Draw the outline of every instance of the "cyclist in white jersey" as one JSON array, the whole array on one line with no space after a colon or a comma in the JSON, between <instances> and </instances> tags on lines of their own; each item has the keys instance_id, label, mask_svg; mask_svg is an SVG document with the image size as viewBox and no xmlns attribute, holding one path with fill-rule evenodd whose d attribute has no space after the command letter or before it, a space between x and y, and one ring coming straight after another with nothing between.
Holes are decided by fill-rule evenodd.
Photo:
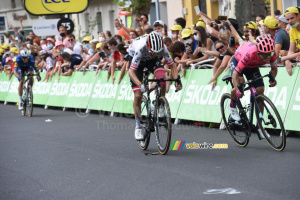
<instances>
[{"instance_id":1,"label":"cyclist in white jersey","mask_svg":"<svg viewBox=\"0 0 300 200\"><path fill-rule=\"evenodd\" d=\"M133 108L136 122L135 135L135 140L143 140L143 135L141 129L140 119L141 115L141 102L143 94L146 89L142 83L143 77L143 71L146 66L150 72L154 74L157 79L166 78L166 75L161 59L163 57L171 68L173 78L177 78L178 74L176 67L171 57L167 48L164 44L163 39L159 35L153 32L146 36L142 36L134 40L128 49L129 54L130 58L129 57L130 66L129 73L131 85L134 93L134 97ZM164 97L166 90L166 83L162 81L161 86L161 93ZM177 84L176 86L178 90L181 86Z\"/></svg>"}]
</instances>

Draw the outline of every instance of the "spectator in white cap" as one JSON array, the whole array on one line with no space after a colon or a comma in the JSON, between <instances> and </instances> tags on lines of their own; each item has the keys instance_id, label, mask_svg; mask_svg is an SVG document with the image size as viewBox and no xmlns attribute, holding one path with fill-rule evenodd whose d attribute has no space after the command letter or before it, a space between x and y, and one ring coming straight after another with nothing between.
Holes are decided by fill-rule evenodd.
<instances>
[{"instance_id":1,"label":"spectator in white cap","mask_svg":"<svg viewBox=\"0 0 300 200\"><path fill-rule=\"evenodd\" d=\"M278 27L282 28L283 30L287 31L286 28L287 30L288 22L287 20L284 15L285 14L281 15L278 19Z\"/></svg>"},{"instance_id":2,"label":"spectator in white cap","mask_svg":"<svg viewBox=\"0 0 300 200\"><path fill-rule=\"evenodd\" d=\"M164 37L165 33L164 35L164 22L160 20L158 20L153 23L154 31L155 32L162 37Z\"/></svg>"}]
</instances>

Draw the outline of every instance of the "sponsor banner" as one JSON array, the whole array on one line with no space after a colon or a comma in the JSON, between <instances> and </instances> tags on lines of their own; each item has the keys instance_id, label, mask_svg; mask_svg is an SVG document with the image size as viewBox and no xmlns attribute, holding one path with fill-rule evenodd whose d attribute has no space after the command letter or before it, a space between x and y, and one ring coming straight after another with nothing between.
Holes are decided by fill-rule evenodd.
<instances>
[{"instance_id":1,"label":"sponsor banner","mask_svg":"<svg viewBox=\"0 0 300 200\"><path fill-rule=\"evenodd\" d=\"M11 82L10 85L7 95L5 99L5 101L10 102L19 102L19 98L18 91L19 82L17 78L13 75L12 76L10 82Z\"/></svg>"},{"instance_id":2,"label":"sponsor banner","mask_svg":"<svg viewBox=\"0 0 300 200\"><path fill-rule=\"evenodd\" d=\"M74 74L73 72L72 76L60 76L59 82L56 73L52 78L52 82L50 92L47 101L46 105L51 106L55 106L64 107L70 88L75 72Z\"/></svg>"},{"instance_id":3,"label":"sponsor banner","mask_svg":"<svg viewBox=\"0 0 300 200\"><path fill-rule=\"evenodd\" d=\"M88 0L24 0L24 6L27 12L33 15L44 15L63 14L79 13L86 10L88 6Z\"/></svg>"},{"instance_id":4,"label":"sponsor banner","mask_svg":"<svg viewBox=\"0 0 300 200\"><path fill-rule=\"evenodd\" d=\"M57 35L59 34L57 25L59 20L59 19L48 19L46 20L35 20L33 23L32 29L35 34L35 35L40 36L50 36Z\"/></svg>"},{"instance_id":5,"label":"sponsor banner","mask_svg":"<svg viewBox=\"0 0 300 200\"><path fill-rule=\"evenodd\" d=\"M192 69L190 77L186 84L186 88L181 103L178 113L177 118L190 120L197 121L211 122L215 122L219 123L221 121L220 100L222 95L230 90L231 86L227 84L221 80L223 76L228 74L228 72L224 72L217 81L217 84L212 91L212 84L207 84L213 75L213 70L209 69L198 69L193 71Z\"/></svg>"},{"instance_id":6,"label":"sponsor banner","mask_svg":"<svg viewBox=\"0 0 300 200\"><path fill-rule=\"evenodd\" d=\"M7 75L4 73L0 73L0 101L5 101L7 95L11 84L11 81L9 79L8 75ZM13 74L12 76L14 76Z\"/></svg>"},{"instance_id":7,"label":"sponsor banner","mask_svg":"<svg viewBox=\"0 0 300 200\"><path fill-rule=\"evenodd\" d=\"M111 111L113 107L118 89L118 81L120 73L120 71L115 71L115 80L113 85L112 83L111 76L108 82L107 83L107 79L108 71L100 71L95 80L93 89L92 90L90 99L88 105L88 109L94 110Z\"/></svg>"},{"instance_id":8,"label":"sponsor banner","mask_svg":"<svg viewBox=\"0 0 300 200\"><path fill-rule=\"evenodd\" d=\"M82 72L78 72L73 74L73 80L70 85L70 88L64 107L71 108L87 108L90 96L91 96L93 87L94 86L95 76L95 72L86 72L84 76Z\"/></svg>"},{"instance_id":9,"label":"sponsor banner","mask_svg":"<svg viewBox=\"0 0 300 200\"><path fill-rule=\"evenodd\" d=\"M130 80L128 73L123 77L123 78L119 86L119 88L117 92L116 99L113 109L114 112L122 113L133 114L133 106L134 94L131 87Z\"/></svg>"},{"instance_id":10,"label":"sponsor banner","mask_svg":"<svg viewBox=\"0 0 300 200\"><path fill-rule=\"evenodd\" d=\"M286 105L285 109L288 109L287 114L285 120L285 129L288 130L296 130L300 131L300 125L296 122L298 118L300 115L300 82L299 77L300 73L299 71L299 67L294 67L293 70L292 76L287 76L289 75L284 76L287 78L281 78L281 76L280 77L280 83L278 79L277 81L281 85L281 81L287 84L290 83L292 84L295 83L295 87L288 88L288 93L289 95L292 91L292 95L285 98L282 96L280 101L280 98L278 98L278 102L283 105L282 107ZM286 70L287 69L283 68L281 75L283 75L287 74ZM283 116L281 114L281 118L284 120ZM279 94L280 93L282 91L278 90ZM276 105L277 109L279 108ZM286 106L289 105L288 107Z\"/></svg>"},{"instance_id":11,"label":"sponsor banner","mask_svg":"<svg viewBox=\"0 0 300 200\"><path fill-rule=\"evenodd\" d=\"M35 77L34 79L33 92L33 103L36 104L42 105L46 105L47 100L50 92L51 86L51 82L41 82L43 81L38 82ZM41 79L42 81L47 73L40 73Z\"/></svg>"}]
</instances>

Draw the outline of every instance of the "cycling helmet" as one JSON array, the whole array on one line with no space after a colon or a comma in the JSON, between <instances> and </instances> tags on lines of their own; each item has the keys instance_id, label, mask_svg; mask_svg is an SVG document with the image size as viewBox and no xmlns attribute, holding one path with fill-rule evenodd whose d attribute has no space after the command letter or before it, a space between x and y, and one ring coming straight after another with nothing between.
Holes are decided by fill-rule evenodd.
<instances>
[{"instance_id":1,"label":"cycling helmet","mask_svg":"<svg viewBox=\"0 0 300 200\"><path fill-rule=\"evenodd\" d=\"M26 49L24 49L20 51L20 55L23 57L29 57L30 53L30 51L25 48Z\"/></svg>"},{"instance_id":2,"label":"cycling helmet","mask_svg":"<svg viewBox=\"0 0 300 200\"><path fill-rule=\"evenodd\" d=\"M158 53L162 51L164 47L164 43L162 37L157 34L158 33L152 32L148 35L147 44L147 45L150 51L154 53Z\"/></svg>"},{"instance_id":3,"label":"cycling helmet","mask_svg":"<svg viewBox=\"0 0 300 200\"><path fill-rule=\"evenodd\" d=\"M264 53L269 53L274 51L274 40L268 35L264 35L262 36L258 36L256 39L256 45L257 47L259 52Z\"/></svg>"}]
</instances>

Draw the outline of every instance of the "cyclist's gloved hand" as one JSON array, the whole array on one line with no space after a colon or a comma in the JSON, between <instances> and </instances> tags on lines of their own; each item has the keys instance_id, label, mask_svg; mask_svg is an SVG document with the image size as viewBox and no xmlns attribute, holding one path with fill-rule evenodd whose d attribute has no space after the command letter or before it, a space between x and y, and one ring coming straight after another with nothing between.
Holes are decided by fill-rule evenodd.
<instances>
[{"instance_id":1,"label":"cyclist's gloved hand","mask_svg":"<svg viewBox=\"0 0 300 200\"><path fill-rule=\"evenodd\" d=\"M240 98L244 95L239 91L241 90L237 90L236 95L237 98Z\"/></svg>"},{"instance_id":2,"label":"cyclist's gloved hand","mask_svg":"<svg viewBox=\"0 0 300 200\"><path fill-rule=\"evenodd\" d=\"M269 81L270 84L269 87L273 87L277 85L277 81L276 80L273 82Z\"/></svg>"},{"instance_id":3,"label":"cyclist's gloved hand","mask_svg":"<svg viewBox=\"0 0 300 200\"><path fill-rule=\"evenodd\" d=\"M142 93L143 93L147 90L146 89L144 85L143 83L140 88Z\"/></svg>"}]
</instances>

